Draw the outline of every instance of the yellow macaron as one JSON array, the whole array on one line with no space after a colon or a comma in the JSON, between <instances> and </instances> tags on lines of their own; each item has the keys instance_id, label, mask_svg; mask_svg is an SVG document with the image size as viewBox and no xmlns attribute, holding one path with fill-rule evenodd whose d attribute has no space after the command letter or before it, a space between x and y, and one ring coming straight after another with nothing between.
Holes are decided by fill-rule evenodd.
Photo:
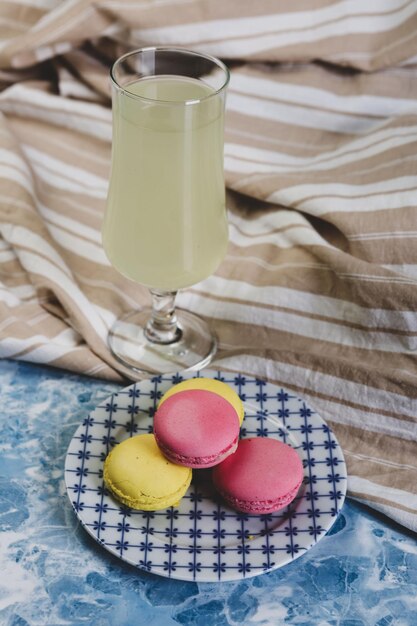
<instances>
[{"instance_id":1,"label":"yellow macaron","mask_svg":"<svg viewBox=\"0 0 417 626\"><path fill-rule=\"evenodd\" d=\"M132 508L150 511L160 510L177 504L185 494L191 482L192 472L190 468L175 464L165 458L159 449L153 434L141 434L125 440L112 449L104 462L104 481L106 486L119 501Z\"/></svg>"},{"instance_id":2,"label":"yellow macaron","mask_svg":"<svg viewBox=\"0 0 417 626\"><path fill-rule=\"evenodd\" d=\"M201 377L185 380L173 386L164 394L159 403L160 407L163 402L176 393L189 390L196 390L194 389L209 391L222 397L232 405L238 416L241 425L244 417L244 407L237 393L227 384L218 380Z\"/></svg>"}]
</instances>

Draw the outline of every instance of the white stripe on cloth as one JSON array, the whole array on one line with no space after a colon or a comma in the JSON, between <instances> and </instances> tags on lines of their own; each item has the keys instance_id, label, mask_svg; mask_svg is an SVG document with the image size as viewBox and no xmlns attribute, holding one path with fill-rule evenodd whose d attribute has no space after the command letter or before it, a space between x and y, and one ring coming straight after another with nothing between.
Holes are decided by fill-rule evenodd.
<instances>
[{"instance_id":1,"label":"white stripe on cloth","mask_svg":"<svg viewBox=\"0 0 417 626\"><path fill-rule=\"evenodd\" d=\"M353 491L362 493L366 498L366 494L373 496L382 497L393 502L409 508L417 510L417 495L384 485L381 485L359 476L349 475L348 478L348 489Z\"/></svg>"},{"instance_id":2,"label":"white stripe on cloth","mask_svg":"<svg viewBox=\"0 0 417 626\"><path fill-rule=\"evenodd\" d=\"M42 19L34 26L33 31L38 31L45 28L45 27L57 20L62 21L62 16L71 11L75 7L80 4L79 0L65 0L65 3L61 0L53 10L44 15ZM81 11L76 13L77 20L86 19L91 10L91 8L87 6L87 11ZM58 29L52 28L51 32L55 35ZM68 24L68 19L63 23ZM62 27L58 30L62 31Z\"/></svg>"},{"instance_id":3,"label":"white stripe on cloth","mask_svg":"<svg viewBox=\"0 0 417 626\"><path fill-rule=\"evenodd\" d=\"M45 9L49 11L53 10L61 4L61 0L16 0L16 4L26 6L32 7L40 9Z\"/></svg>"},{"instance_id":4,"label":"white stripe on cloth","mask_svg":"<svg viewBox=\"0 0 417 626\"><path fill-rule=\"evenodd\" d=\"M58 348L61 356L78 345L80 337L72 328L67 328L54 337L48 337L44 335L36 335L23 339L12 337L7 337L0 339L0 354L1 358L11 358L20 352L38 344L44 344L45 351L48 352L48 348L51 347L51 352Z\"/></svg>"},{"instance_id":5,"label":"white stripe on cloth","mask_svg":"<svg viewBox=\"0 0 417 626\"><path fill-rule=\"evenodd\" d=\"M398 354L415 354L417 347L417 337L396 335L388 332L369 331L346 326L345 324L302 316L302 323L293 310L286 312L272 308L264 308L241 301L220 301L207 295L194 288L193 296L187 298L191 310L214 319L218 319L267 328L297 335L306 338L353 348L358 348L365 351L376 351L390 352ZM250 300L256 302L257 290L252 290ZM233 291L225 292L233 300ZM292 301L287 301L288 305L292 305ZM180 294L179 300L181 304L182 299Z\"/></svg>"},{"instance_id":6,"label":"white stripe on cloth","mask_svg":"<svg viewBox=\"0 0 417 626\"><path fill-rule=\"evenodd\" d=\"M62 258L56 250L42 237L33 231L25 227L12 224L4 223L0 225L0 231L3 237L7 242L15 247L14 250L19 258L22 252L21 247L30 249L35 252L39 253L46 257L62 270L67 276L71 276L71 272Z\"/></svg>"},{"instance_id":7,"label":"white stripe on cloth","mask_svg":"<svg viewBox=\"0 0 417 626\"><path fill-rule=\"evenodd\" d=\"M101 245L96 244L85 240L62 229L56 226L49 224L48 229L58 244L72 253L98 264L108 267L112 266L111 265Z\"/></svg>"},{"instance_id":8,"label":"white stripe on cloth","mask_svg":"<svg viewBox=\"0 0 417 626\"><path fill-rule=\"evenodd\" d=\"M401 310L397 311L385 309L362 307L354 303L313 293L291 289L274 285L258 286L244 282L216 276L212 276L192 287L194 291L199 292L200 290L220 297L226 295L240 300L275 306L284 306L288 305L290 309L313 315L318 315L331 319L338 319L353 324L360 324L371 329L393 329L413 332L417 332L417 316L414 311Z\"/></svg>"},{"instance_id":9,"label":"white stripe on cloth","mask_svg":"<svg viewBox=\"0 0 417 626\"><path fill-rule=\"evenodd\" d=\"M11 294L15 296L20 300L28 300L32 299L36 297L36 291L30 283L26 284L11 286L6 285L0 281L0 289L4 290Z\"/></svg>"},{"instance_id":10,"label":"white stripe on cloth","mask_svg":"<svg viewBox=\"0 0 417 626\"><path fill-rule=\"evenodd\" d=\"M107 330L103 321L96 313L93 306L84 294L80 290L74 281L68 278L68 276L57 267L39 255L31 252L20 250L19 257L23 266L33 274L38 274L50 280L58 286L65 294L69 301L72 301L75 305L82 313L85 318L85 322L89 327L90 331L97 335L104 344L107 339Z\"/></svg>"},{"instance_id":11,"label":"white stripe on cloth","mask_svg":"<svg viewBox=\"0 0 417 626\"><path fill-rule=\"evenodd\" d=\"M39 179L51 186L64 191L68 191L75 194L85 195L94 198L105 199L107 195L106 189L98 187L94 188L80 184L74 179L69 179L65 174L61 172L65 172L65 164L61 162L62 166L61 171L54 171L45 166L41 163L32 163L32 167Z\"/></svg>"},{"instance_id":12,"label":"white stripe on cloth","mask_svg":"<svg viewBox=\"0 0 417 626\"><path fill-rule=\"evenodd\" d=\"M29 174L25 174L20 170L15 169L15 168L0 164L0 178L4 178L8 181L14 181L23 188L26 192L33 193L33 185L31 177Z\"/></svg>"},{"instance_id":13,"label":"white stripe on cloth","mask_svg":"<svg viewBox=\"0 0 417 626\"><path fill-rule=\"evenodd\" d=\"M289 83L236 72L231 73L230 90L242 92L251 95L255 94L261 98L273 98L277 101L303 105L308 109L315 106L322 109L360 115L369 116L395 117L412 113L417 113L417 100L410 98L365 94L351 95L345 94L341 95L324 89L307 85Z\"/></svg>"},{"instance_id":14,"label":"white stripe on cloth","mask_svg":"<svg viewBox=\"0 0 417 626\"><path fill-rule=\"evenodd\" d=\"M417 279L417 264L384 264L383 267L391 271L399 273L399 274L403 274L412 278L415 280Z\"/></svg>"},{"instance_id":15,"label":"white stripe on cloth","mask_svg":"<svg viewBox=\"0 0 417 626\"><path fill-rule=\"evenodd\" d=\"M15 260L17 258L15 253L11 250L9 251L1 251L0 254L0 263L4 263Z\"/></svg>"},{"instance_id":16,"label":"white stripe on cloth","mask_svg":"<svg viewBox=\"0 0 417 626\"><path fill-rule=\"evenodd\" d=\"M13 113L19 116L40 120L77 131L100 139L107 142L111 140L112 133L111 120L111 111L97 104L68 99L44 92L38 89L30 88L20 84L12 86L0 93L0 112Z\"/></svg>"},{"instance_id":17,"label":"white stripe on cloth","mask_svg":"<svg viewBox=\"0 0 417 626\"><path fill-rule=\"evenodd\" d=\"M338 276L347 280L360 281L390 284L400 284L416 286L417 281L410 278L406 278L402 276L398 276L394 275L387 276L367 274L352 273L342 272L338 272Z\"/></svg>"},{"instance_id":18,"label":"white stripe on cloth","mask_svg":"<svg viewBox=\"0 0 417 626\"><path fill-rule=\"evenodd\" d=\"M0 152L0 163L7 166L14 167L25 175L30 178L31 174L30 169L24 159L13 151L1 147Z\"/></svg>"},{"instance_id":19,"label":"white stripe on cloth","mask_svg":"<svg viewBox=\"0 0 417 626\"><path fill-rule=\"evenodd\" d=\"M228 216L229 223L241 230L243 235L251 236L268 235L273 231L289 227L310 226L308 220L300 213L283 209L283 210L272 212L259 216L255 219L245 219L236 214L229 211Z\"/></svg>"},{"instance_id":20,"label":"white stripe on cloth","mask_svg":"<svg viewBox=\"0 0 417 626\"><path fill-rule=\"evenodd\" d=\"M247 247L255 245L268 244L276 246L280 248L289 248L301 245L322 245L330 248L329 243L319 235L319 233L312 228L305 225L296 225L282 233L273 233L262 235L257 235L256 238L246 235L238 231L234 225L230 223L229 228L229 240L234 244L240 247Z\"/></svg>"},{"instance_id":21,"label":"white stripe on cloth","mask_svg":"<svg viewBox=\"0 0 417 626\"><path fill-rule=\"evenodd\" d=\"M101 306L97 304L93 304L94 307L98 313L108 329L110 329L117 319L117 317L114 312Z\"/></svg>"},{"instance_id":22,"label":"white stripe on cloth","mask_svg":"<svg viewBox=\"0 0 417 626\"><path fill-rule=\"evenodd\" d=\"M79 221L66 216L52 209L37 201L37 206L42 216L50 223L68 230L72 233L79 235L86 239L88 239L97 244L101 244L101 235L100 231L83 224Z\"/></svg>"},{"instance_id":23,"label":"white stripe on cloth","mask_svg":"<svg viewBox=\"0 0 417 626\"><path fill-rule=\"evenodd\" d=\"M327 22L331 21L331 27L338 27L333 22L340 20L345 34L348 32L347 23L351 23L355 17L360 21L360 25L365 28L377 31L382 29L377 27L374 20L380 18L385 26L384 13L388 14L388 22L395 22L391 17L393 12L406 9L411 4L402 0L386 0L383 6L379 0L368 0L365 4L359 0L351 0L347 2L337 2L323 8L309 11L296 11L288 13L263 14L244 17L233 16L229 18L175 25L164 26L156 28L143 28L133 31L133 36L138 35L159 43L166 43L173 40L180 41L184 44L198 44L202 41L207 42L220 39L229 40L234 37L253 39L253 35L266 35L270 33L276 37L278 45L283 45L280 38L291 35L291 42L294 37L298 44L301 35L299 31L303 31L303 36L310 31L321 33L321 29L327 29Z\"/></svg>"},{"instance_id":24,"label":"white stripe on cloth","mask_svg":"<svg viewBox=\"0 0 417 626\"><path fill-rule=\"evenodd\" d=\"M231 92L228 97L227 104L228 110L243 113L248 116L286 123L301 127L317 129L347 134L363 134L379 125L381 120L370 117L364 118L347 115L336 112L314 109L310 109L297 105L260 99L256 96L242 95Z\"/></svg>"},{"instance_id":25,"label":"white stripe on cloth","mask_svg":"<svg viewBox=\"0 0 417 626\"><path fill-rule=\"evenodd\" d=\"M23 360L28 362L48 364L63 357L67 357L74 353L78 352L86 348L83 346L77 346L73 348L69 348L61 346L57 346L49 341L48 342L25 353L24 355L14 357L18 360Z\"/></svg>"},{"instance_id":26,"label":"white stripe on cloth","mask_svg":"<svg viewBox=\"0 0 417 626\"><path fill-rule=\"evenodd\" d=\"M393 179L360 185L336 183L320 183L316 185L299 185L273 192L268 198L268 201L296 207L318 216L329 213L358 212L366 212L397 209L415 205L417 193L417 183L415 177L401 177Z\"/></svg>"},{"instance_id":27,"label":"white stripe on cloth","mask_svg":"<svg viewBox=\"0 0 417 626\"><path fill-rule=\"evenodd\" d=\"M80 274L76 274L77 281L84 284L97 288L97 292L100 292L104 289L114 292L117 296L117 297L121 299L133 310L139 309L142 305L138 299L136 300L128 295L126 291L119 287L111 281L107 281L100 279L94 279ZM94 304L99 310L105 312L103 319L107 322L111 315L115 315L108 309L103 309L96 304ZM91 299L95 299L93 295Z\"/></svg>"},{"instance_id":28,"label":"white stripe on cloth","mask_svg":"<svg viewBox=\"0 0 417 626\"><path fill-rule=\"evenodd\" d=\"M12 293L10 289L4 286L0 286L0 301L6 305L11 308L17 307L21 305L21 300L16 294Z\"/></svg>"},{"instance_id":29,"label":"white stripe on cloth","mask_svg":"<svg viewBox=\"0 0 417 626\"><path fill-rule=\"evenodd\" d=\"M358 15L350 15L335 23L331 22L320 27L308 29L301 32L297 31L278 34L264 35L235 39L224 39L211 43L198 43L193 46L195 50L226 57L232 57L258 53L298 44L302 41L303 45L316 42L329 37L342 37L346 35L371 35L376 32L381 33L395 29L415 15L417 11L417 5L412 1L405 4L403 8L388 15L375 15L368 18ZM159 43L167 43L179 41L173 27L170 31L161 36ZM141 31L143 38L146 31ZM144 41L150 41L147 37Z\"/></svg>"},{"instance_id":30,"label":"white stripe on cloth","mask_svg":"<svg viewBox=\"0 0 417 626\"><path fill-rule=\"evenodd\" d=\"M281 270L285 268L300 268L317 269L331 272L335 271L330 266L323 263L303 262L285 262L271 263L264 261L261 257L249 256L234 255L230 253L226 255L226 260L232 260L236 263L249 262L257 265L267 270Z\"/></svg>"},{"instance_id":31,"label":"white stripe on cloth","mask_svg":"<svg viewBox=\"0 0 417 626\"><path fill-rule=\"evenodd\" d=\"M399 463L391 460L379 458L371 455L365 454L361 454L357 452L353 452L349 450L344 445L344 452L351 457L358 459L362 461L370 461L374 463L394 468L410 470L414 471L417 469L413 466L408 464Z\"/></svg>"},{"instance_id":32,"label":"white stripe on cloth","mask_svg":"<svg viewBox=\"0 0 417 626\"><path fill-rule=\"evenodd\" d=\"M226 142L225 151L227 165L226 169L239 172L267 171L275 173L298 173L302 171L325 171L352 163L356 164L360 161L407 144L417 142L417 126L412 127L393 128L381 133L375 132L368 136L366 142L362 140L351 141L335 151L319 154L312 157L298 157L275 151L256 148L248 146ZM368 146L357 147L359 143L372 143ZM387 135L386 139L381 139L381 135ZM244 159L251 162L244 162Z\"/></svg>"},{"instance_id":33,"label":"white stripe on cloth","mask_svg":"<svg viewBox=\"0 0 417 626\"><path fill-rule=\"evenodd\" d=\"M33 213L34 212L34 208L30 203L26 202L25 201L12 196L7 196L3 194L0 194L0 202L4 205L10 205L18 207L26 210Z\"/></svg>"},{"instance_id":34,"label":"white stripe on cloth","mask_svg":"<svg viewBox=\"0 0 417 626\"><path fill-rule=\"evenodd\" d=\"M108 180L91 173L84 169L68 163L50 155L40 150L24 144L21 146L24 153L32 165L42 167L52 172L61 174L64 177L75 183L78 187L85 188L89 191L99 192L105 195L107 194Z\"/></svg>"},{"instance_id":35,"label":"white stripe on cloth","mask_svg":"<svg viewBox=\"0 0 417 626\"><path fill-rule=\"evenodd\" d=\"M417 238L417 231L388 231L386 232L381 232L361 233L354 235L347 235L347 238L351 241L370 241L374 240L395 239L411 239ZM391 267L395 267L395 266L389 266ZM388 266L384 266L385 267L390 267Z\"/></svg>"}]
</instances>

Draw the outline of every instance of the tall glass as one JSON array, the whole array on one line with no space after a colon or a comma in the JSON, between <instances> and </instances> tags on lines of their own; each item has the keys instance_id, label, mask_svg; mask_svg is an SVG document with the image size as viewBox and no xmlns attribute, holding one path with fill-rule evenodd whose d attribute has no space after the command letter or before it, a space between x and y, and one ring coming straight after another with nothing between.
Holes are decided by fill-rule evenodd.
<instances>
[{"instance_id":1,"label":"tall glass","mask_svg":"<svg viewBox=\"0 0 417 626\"><path fill-rule=\"evenodd\" d=\"M123 275L149 288L152 298L152 307L133 312L116 322L109 334L109 346L118 360L135 373L163 373L206 366L216 351L216 340L205 321L190 312L174 308L177 290L189 287L212 274L225 255L228 239L223 166L223 126L226 89L229 79L229 72L223 63L212 57L186 50L169 48L145 48L125 55L117 60L111 70L113 105L113 134L111 175L102 235L104 248L111 263Z\"/></svg>"}]
</instances>

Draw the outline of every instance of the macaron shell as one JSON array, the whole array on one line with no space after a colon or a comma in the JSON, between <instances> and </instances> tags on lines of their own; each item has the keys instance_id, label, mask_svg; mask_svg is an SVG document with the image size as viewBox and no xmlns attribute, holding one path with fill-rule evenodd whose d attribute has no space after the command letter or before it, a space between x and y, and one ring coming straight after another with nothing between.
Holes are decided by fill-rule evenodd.
<instances>
[{"instance_id":1,"label":"macaron shell","mask_svg":"<svg viewBox=\"0 0 417 626\"><path fill-rule=\"evenodd\" d=\"M150 434L142 434L125 440L112 449L104 462L104 482L111 492L124 504L132 508L146 510L160 510L176 504L185 494L191 481L192 471L188 468L173 463L164 457L157 445L154 435Z\"/></svg>"},{"instance_id":2,"label":"macaron shell","mask_svg":"<svg viewBox=\"0 0 417 626\"><path fill-rule=\"evenodd\" d=\"M179 392L166 399L158 409L154 417L154 431L158 444L167 456L191 467L210 467L235 450L239 434L239 421L237 413L231 404L218 394L203 390L196 389Z\"/></svg>"},{"instance_id":3,"label":"macaron shell","mask_svg":"<svg viewBox=\"0 0 417 626\"><path fill-rule=\"evenodd\" d=\"M170 397L178 392L197 389L208 391L218 394L230 403L237 412L240 424L242 423L244 416L244 406L238 395L230 386L223 382L218 380L201 377L202 378L195 378L183 381L173 386L164 394L159 403L158 408Z\"/></svg>"},{"instance_id":4,"label":"macaron shell","mask_svg":"<svg viewBox=\"0 0 417 626\"><path fill-rule=\"evenodd\" d=\"M230 504L240 502L240 510L256 510L256 512L268 512L282 507L294 498L303 479L303 470L302 463L295 450L288 445L272 438L250 438L241 440L236 452L214 468L213 473L213 481L215 486Z\"/></svg>"},{"instance_id":5,"label":"macaron shell","mask_svg":"<svg viewBox=\"0 0 417 626\"><path fill-rule=\"evenodd\" d=\"M246 513L255 514L265 514L275 512L290 504L296 496L300 486L296 486L293 490L289 492L286 496L277 498L274 500L256 500L252 501L240 500L231 496L229 494L222 492L218 489L220 494L232 508Z\"/></svg>"}]
</instances>

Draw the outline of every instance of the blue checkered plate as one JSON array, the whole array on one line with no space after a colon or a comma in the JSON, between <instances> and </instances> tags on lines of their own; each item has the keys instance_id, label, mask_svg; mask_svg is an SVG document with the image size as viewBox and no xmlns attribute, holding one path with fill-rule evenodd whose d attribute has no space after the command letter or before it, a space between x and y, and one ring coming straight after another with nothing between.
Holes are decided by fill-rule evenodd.
<instances>
[{"instance_id":1,"label":"blue checkered plate","mask_svg":"<svg viewBox=\"0 0 417 626\"><path fill-rule=\"evenodd\" d=\"M282 566L302 555L323 537L335 521L345 498L347 477L343 453L333 433L320 416L307 405L304 400L273 384L244 375L210 370L165 376L159 376L138 382L110 396L85 418L73 437L66 456L65 477L68 495L76 514L88 533L110 552L136 567L162 576L185 580L205 582L236 580L257 575ZM103 482L103 463L110 449L119 442L136 434L152 432L154 414L159 399L175 383L198 376L220 379L236 390L245 405L245 416L241 430L241 437L271 437L282 440L294 448L302 460L304 468L304 481L295 500L288 506L274 514L252 515L237 513L222 502L211 487L210 470L193 470L193 480L187 493L178 506L154 512L132 510L119 504L107 491Z\"/></svg>"}]
</instances>

